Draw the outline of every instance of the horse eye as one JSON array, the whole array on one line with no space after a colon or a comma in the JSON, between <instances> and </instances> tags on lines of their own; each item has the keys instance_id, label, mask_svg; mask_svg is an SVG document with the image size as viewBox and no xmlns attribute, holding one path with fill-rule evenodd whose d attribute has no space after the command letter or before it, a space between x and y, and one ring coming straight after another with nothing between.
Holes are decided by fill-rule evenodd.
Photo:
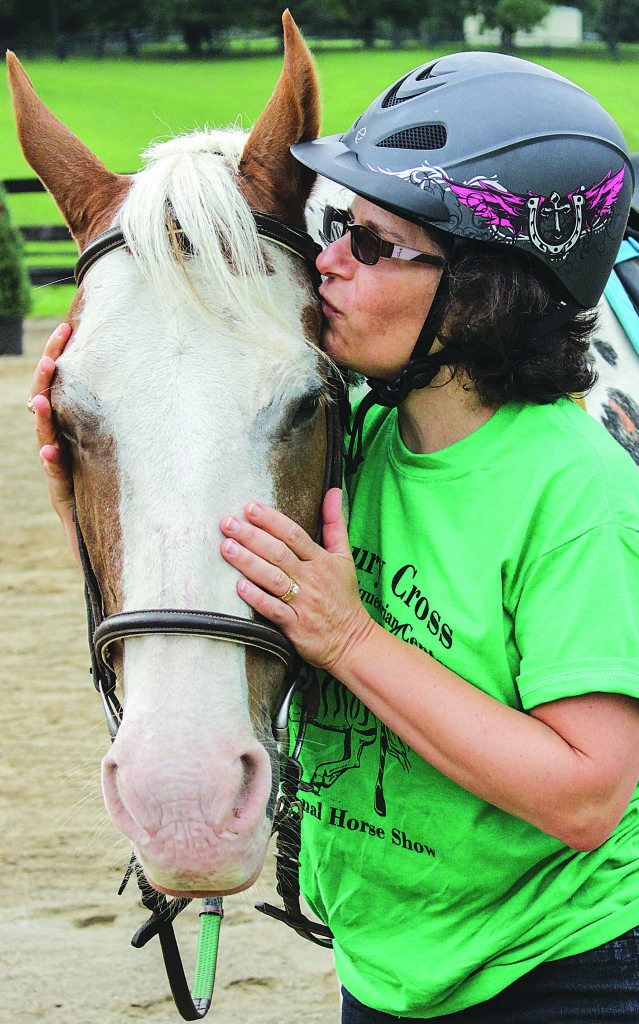
<instances>
[{"instance_id":1,"label":"horse eye","mask_svg":"<svg viewBox=\"0 0 639 1024\"><path fill-rule=\"evenodd\" d=\"M69 421L66 416L63 420L60 416L56 416L58 434L66 441L69 443L77 446L79 443L79 438L74 426Z\"/></svg>"},{"instance_id":2,"label":"horse eye","mask_svg":"<svg viewBox=\"0 0 639 1024\"><path fill-rule=\"evenodd\" d=\"M303 398L296 409L291 421L291 429L296 429L307 423L314 415L319 407L321 401L321 397L319 393L311 393Z\"/></svg>"}]
</instances>

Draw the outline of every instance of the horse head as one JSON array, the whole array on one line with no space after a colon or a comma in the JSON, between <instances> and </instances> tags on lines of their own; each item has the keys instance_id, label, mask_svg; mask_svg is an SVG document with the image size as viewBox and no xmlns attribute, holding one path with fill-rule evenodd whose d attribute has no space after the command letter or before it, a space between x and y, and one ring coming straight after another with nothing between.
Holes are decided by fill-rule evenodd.
<instances>
[{"instance_id":1,"label":"horse head","mask_svg":"<svg viewBox=\"0 0 639 1024\"><path fill-rule=\"evenodd\" d=\"M279 507L314 535L322 493L326 445L324 364L317 345L322 320L308 269L298 255L257 234L254 210L301 229L314 177L290 156L289 145L318 136L319 90L311 56L287 11L283 71L271 99L248 137L236 130L195 132L150 147L143 170L132 176L115 175L42 104L15 56L8 57L20 141L26 158L55 199L82 252L104 230L120 226L127 244L103 255L85 274L69 313L74 333L58 365L50 398L72 462L78 519L106 614L146 609L205 609L249 619L251 614L237 594L237 573L220 557L220 518L254 498ZM176 895L217 895L246 889L259 874L267 845L277 780L271 722L286 688L281 660L269 653L199 636L132 636L110 648L124 706L123 721L101 767L105 802L112 820L132 841L149 879L158 889Z\"/></svg>"}]
</instances>

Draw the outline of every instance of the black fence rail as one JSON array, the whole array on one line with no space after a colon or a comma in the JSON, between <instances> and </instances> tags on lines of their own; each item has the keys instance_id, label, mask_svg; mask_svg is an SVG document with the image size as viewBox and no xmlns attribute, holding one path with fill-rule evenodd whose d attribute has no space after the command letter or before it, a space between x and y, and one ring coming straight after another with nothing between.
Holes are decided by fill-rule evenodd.
<instances>
[{"instance_id":1,"label":"black fence rail","mask_svg":"<svg viewBox=\"0 0 639 1024\"><path fill-rule=\"evenodd\" d=\"M66 226L59 224L17 225L25 245L25 254L28 273L32 285L38 287L58 283L73 283L74 279L73 273L77 252L71 233ZM2 184L7 194L11 195L40 193L47 192L39 179L35 178L4 179Z\"/></svg>"}]
</instances>

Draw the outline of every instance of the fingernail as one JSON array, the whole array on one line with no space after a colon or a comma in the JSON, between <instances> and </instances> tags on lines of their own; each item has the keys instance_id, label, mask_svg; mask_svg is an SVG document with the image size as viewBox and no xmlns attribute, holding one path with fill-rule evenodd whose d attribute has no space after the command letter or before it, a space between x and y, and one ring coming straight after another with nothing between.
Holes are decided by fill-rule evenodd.
<instances>
[{"instance_id":1,"label":"fingernail","mask_svg":"<svg viewBox=\"0 0 639 1024\"><path fill-rule=\"evenodd\" d=\"M243 595L248 595L250 588L248 583L244 579L238 583L238 592Z\"/></svg>"},{"instance_id":2,"label":"fingernail","mask_svg":"<svg viewBox=\"0 0 639 1024\"><path fill-rule=\"evenodd\" d=\"M223 528L227 531L231 533L237 532L239 527L239 523L237 519L233 516L229 516L223 523Z\"/></svg>"},{"instance_id":3,"label":"fingernail","mask_svg":"<svg viewBox=\"0 0 639 1024\"><path fill-rule=\"evenodd\" d=\"M255 502L253 502L247 506L247 514L254 518L259 518L262 512L262 508L260 504Z\"/></svg>"},{"instance_id":4,"label":"fingernail","mask_svg":"<svg viewBox=\"0 0 639 1024\"><path fill-rule=\"evenodd\" d=\"M237 554L239 550L239 546L236 542L231 540L228 540L223 543L223 547L224 551L228 554L233 555Z\"/></svg>"}]
</instances>

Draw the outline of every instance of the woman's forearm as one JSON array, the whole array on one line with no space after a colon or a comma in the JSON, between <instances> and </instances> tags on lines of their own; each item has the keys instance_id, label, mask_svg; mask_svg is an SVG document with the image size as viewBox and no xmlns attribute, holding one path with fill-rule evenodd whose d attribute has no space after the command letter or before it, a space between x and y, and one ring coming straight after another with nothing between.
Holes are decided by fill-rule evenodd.
<instances>
[{"instance_id":1,"label":"woman's forearm","mask_svg":"<svg viewBox=\"0 0 639 1024\"><path fill-rule=\"evenodd\" d=\"M569 699L570 717L561 714L562 701L553 702L554 720L561 726L565 718L570 739L536 716L508 707L456 675L420 649L408 645L371 620L367 633L347 650L333 672L390 728L433 767L470 792L576 848L588 849L601 844L622 816L637 782L635 766L605 762L600 755L601 719L605 718L606 742L616 745L620 759L637 738L639 717L632 699L602 694Z\"/></svg>"},{"instance_id":2,"label":"woman's forearm","mask_svg":"<svg viewBox=\"0 0 639 1024\"><path fill-rule=\"evenodd\" d=\"M529 714L504 704L475 687L418 648L405 643L375 622L362 604L341 507L340 491L328 491L323 508L325 549L319 548L298 526L277 511L253 502L245 508L247 522L231 515L222 522L222 555L244 575L237 589L248 605L283 629L306 661L324 669L340 680L418 754L461 787L579 850L600 846L621 819L639 779L639 701L614 693L590 693L538 705ZM292 578L299 584L299 592L289 605L273 595L285 592Z\"/></svg>"}]
</instances>

